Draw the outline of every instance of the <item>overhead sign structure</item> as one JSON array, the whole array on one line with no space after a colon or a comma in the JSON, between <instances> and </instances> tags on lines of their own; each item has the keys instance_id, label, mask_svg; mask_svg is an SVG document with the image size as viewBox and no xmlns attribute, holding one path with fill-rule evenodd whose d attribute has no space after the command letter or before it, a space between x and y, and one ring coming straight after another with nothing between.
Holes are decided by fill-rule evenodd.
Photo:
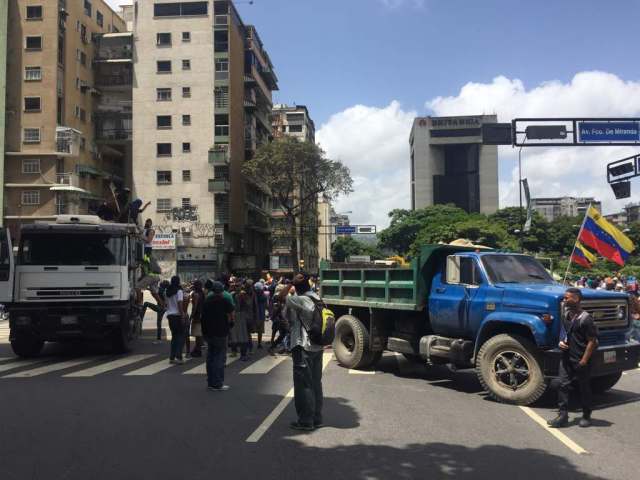
<instances>
[{"instance_id":1,"label":"overhead sign structure","mask_svg":"<svg viewBox=\"0 0 640 480\"><path fill-rule=\"evenodd\" d=\"M152 241L152 249L157 250L176 250L176 233L156 233Z\"/></svg>"},{"instance_id":2,"label":"overhead sign structure","mask_svg":"<svg viewBox=\"0 0 640 480\"><path fill-rule=\"evenodd\" d=\"M524 147L587 146L640 146L640 118L520 118L512 120L513 146Z\"/></svg>"},{"instance_id":3,"label":"overhead sign structure","mask_svg":"<svg viewBox=\"0 0 640 480\"><path fill-rule=\"evenodd\" d=\"M377 233L377 227L374 225L339 225L335 227L335 233L338 235L366 234L373 234Z\"/></svg>"},{"instance_id":4,"label":"overhead sign structure","mask_svg":"<svg viewBox=\"0 0 640 480\"><path fill-rule=\"evenodd\" d=\"M640 122L578 122L579 138L579 142L636 142L640 141Z\"/></svg>"}]
</instances>

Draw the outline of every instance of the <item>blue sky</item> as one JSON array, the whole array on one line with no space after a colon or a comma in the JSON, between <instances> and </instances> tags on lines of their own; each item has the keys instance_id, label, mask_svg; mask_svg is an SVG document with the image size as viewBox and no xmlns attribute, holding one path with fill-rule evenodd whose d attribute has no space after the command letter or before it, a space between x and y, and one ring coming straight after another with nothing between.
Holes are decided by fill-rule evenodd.
<instances>
[{"instance_id":1,"label":"blue sky","mask_svg":"<svg viewBox=\"0 0 640 480\"><path fill-rule=\"evenodd\" d=\"M385 226L389 209L409 207L408 136L414 115L431 115L497 113L501 122L517 116L640 116L640 65L638 59L640 0L595 1L581 0L255 0L253 6L242 0L235 3L245 22L255 24L273 61L281 85L275 101L307 105L318 126L318 140L330 156L348 164L356 181L356 193L335 203L338 211L353 211L353 221ZM603 175L606 162L639 152L622 148L524 150L524 174L529 178L533 196L558 195L594 195L604 202L605 214L621 208L625 202L615 202ZM515 204L518 183L514 183L515 153L509 146L499 148L500 206Z\"/></svg>"}]
</instances>

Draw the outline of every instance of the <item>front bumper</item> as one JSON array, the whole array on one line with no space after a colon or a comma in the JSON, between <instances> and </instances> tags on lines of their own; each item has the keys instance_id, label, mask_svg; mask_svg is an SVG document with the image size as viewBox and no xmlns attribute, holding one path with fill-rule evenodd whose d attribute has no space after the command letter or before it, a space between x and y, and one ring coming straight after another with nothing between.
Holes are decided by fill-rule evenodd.
<instances>
[{"instance_id":1,"label":"front bumper","mask_svg":"<svg viewBox=\"0 0 640 480\"><path fill-rule=\"evenodd\" d=\"M601 376L638 368L640 361L640 343L634 342L623 345L600 347L593 354L590 362L591 366L590 373L592 377ZM558 376L558 368L563 355L563 351L558 349L544 351L544 372L546 376Z\"/></svg>"},{"instance_id":2,"label":"front bumper","mask_svg":"<svg viewBox=\"0 0 640 480\"><path fill-rule=\"evenodd\" d=\"M129 321L130 311L128 302L110 302L106 303L69 304L63 305L50 303L33 305L19 304L10 305L10 339L21 333L28 333L36 336L46 341L59 341L67 339L79 339L103 338L116 330L126 327ZM25 318L29 319L28 323Z\"/></svg>"}]
</instances>

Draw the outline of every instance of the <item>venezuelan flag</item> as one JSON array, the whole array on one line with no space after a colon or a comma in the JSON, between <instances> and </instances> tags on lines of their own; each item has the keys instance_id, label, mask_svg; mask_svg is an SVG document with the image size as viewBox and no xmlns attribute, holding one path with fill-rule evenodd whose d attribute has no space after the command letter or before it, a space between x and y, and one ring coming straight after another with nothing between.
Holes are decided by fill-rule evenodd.
<instances>
[{"instance_id":1,"label":"venezuelan flag","mask_svg":"<svg viewBox=\"0 0 640 480\"><path fill-rule=\"evenodd\" d=\"M596 261L596 257L589 251L580 243L578 242L575 247L573 252L571 256L571 262L575 263L585 268L591 268L593 263Z\"/></svg>"},{"instance_id":2,"label":"venezuelan flag","mask_svg":"<svg viewBox=\"0 0 640 480\"><path fill-rule=\"evenodd\" d=\"M613 261L622 266L624 265L630 254L635 248L630 239L604 218L594 207L590 206L587 212L584 224L579 236L578 240L584 244L592 248L604 257Z\"/></svg>"}]
</instances>

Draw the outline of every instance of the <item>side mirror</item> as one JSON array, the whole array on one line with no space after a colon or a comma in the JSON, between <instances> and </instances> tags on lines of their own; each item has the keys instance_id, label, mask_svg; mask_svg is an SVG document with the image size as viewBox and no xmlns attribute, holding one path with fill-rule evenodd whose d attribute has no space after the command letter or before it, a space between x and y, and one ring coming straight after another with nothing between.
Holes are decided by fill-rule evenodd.
<instances>
[{"instance_id":1,"label":"side mirror","mask_svg":"<svg viewBox=\"0 0 640 480\"><path fill-rule=\"evenodd\" d=\"M446 282L449 284L460 284L460 257L455 255L447 256L446 271Z\"/></svg>"}]
</instances>

